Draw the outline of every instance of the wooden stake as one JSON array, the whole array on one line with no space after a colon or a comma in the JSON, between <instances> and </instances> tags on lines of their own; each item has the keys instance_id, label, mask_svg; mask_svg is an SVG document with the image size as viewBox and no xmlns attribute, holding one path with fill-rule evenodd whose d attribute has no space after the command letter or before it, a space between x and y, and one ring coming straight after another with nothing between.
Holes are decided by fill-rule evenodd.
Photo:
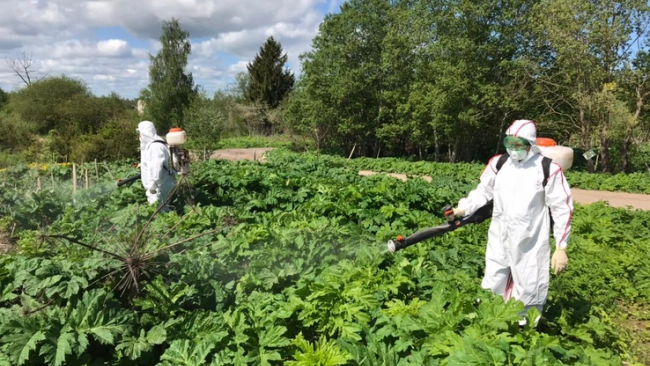
<instances>
[{"instance_id":1,"label":"wooden stake","mask_svg":"<svg viewBox=\"0 0 650 366\"><path fill-rule=\"evenodd\" d=\"M112 180L116 180L115 179L106 162L104 162L104 165L108 173Z\"/></svg>"},{"instance_id":2,"label":"wooden stake","mask_svg":"<svg viewBox=\"0 0 650 366\"><path fill-rule=\"evenodd\" d=\"M99 175L98 166L97 159L95 159L94 164L95 166L96 178L99 182Z\"/></svg>"},{"instance_id":3,"label":"wooden stake","mask_svg":"<svg viewBox=\"0 0 650 366\"><path fill-rule=\"evenodd\" d=\"M37 176L37 190L39 193L42 189L42 185L40 176Z\"/></svg>"},{"instance_id":4,"label":"wooden stake","mask_svg":"<svg viewBox=\"0 0 650 366\"><path fill-rule=\"evenodd\" d=\"M348 162L350 160L354 152L356 147L356 143L355 143L348 158Z\"/></svg>"},{"instance_id":5,"label":"wooden stake","mask_svg":"<svg viewBox=\"0 0 650 366\"><path fill-rule=\"evenodd\" d=\"M73 194L76 194L77 186L77 177L76 164L73 163L72 182L73 180Z\"/></svg>"},{"instance_id":6,"label":"wooden stake","mask_svg":"<svg viewBox=\"0 0 650 366\"><path fill-rule=\"evenodd\" d=\"M87 168L85 168L85 189L88 189L89 187L89 169Z\"/></svg>"}]
</instances>

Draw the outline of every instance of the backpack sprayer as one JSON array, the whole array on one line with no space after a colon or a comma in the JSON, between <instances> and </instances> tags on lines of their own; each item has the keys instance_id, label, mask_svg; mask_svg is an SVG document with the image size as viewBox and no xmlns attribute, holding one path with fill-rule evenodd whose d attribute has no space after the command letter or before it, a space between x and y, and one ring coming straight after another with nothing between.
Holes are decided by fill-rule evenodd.
<instances>
[{"instance_id":1,"label":"backpack sprayer","mask_svg":"<svg viewBox=\"0 0 650 366\"><path fill-rule=\"evenodd\" d=\"M187 141L185 130L184 132L181 128L172 128L166 136L167 143L170 151L170 168L179 174L185 176L189 175L190 169L190 158L189 151L180 147Z\"/></svg>"},{"instance_id":2,"label":"backpack sprayer","mask_svg":"<svg viewBox=\"0 0 650 366\"><path fill-rule=\"evenodd\" d=\"M405 238L400 235L394 240L389 240L387 244L388 250L393 253L397 251L426 240L455 230L468 224L478 224L492 217L493 206L493 202L491 199L489 202L480 208L473 214L461 219L455 218L448 220L447 224L424 229L417 232ZM443 214L447 217L452 217L449 215L453 214L453 209L451 205L448 205L443 208Z\"/></svg>"},{"instance_id":3,"label":"backpack sprayer","mask_svg":"<svg viewBox=\"0 0 650 366\"><path fill-rule=\"evenodd\" d=\"M166 142L164 141L157 140L151 143L161 143L168 147L170 154L170 160L167 165L167 170L172 174L176 174L186 176L190 173L190 158L189 151L180 147L186 142L187 139L185 131L180 128L172 128L166 136ZM125 179L119 179L116 186L120 187L129 184L141 178L141 174L136 175Z\"/></svg>"}]
</instances>

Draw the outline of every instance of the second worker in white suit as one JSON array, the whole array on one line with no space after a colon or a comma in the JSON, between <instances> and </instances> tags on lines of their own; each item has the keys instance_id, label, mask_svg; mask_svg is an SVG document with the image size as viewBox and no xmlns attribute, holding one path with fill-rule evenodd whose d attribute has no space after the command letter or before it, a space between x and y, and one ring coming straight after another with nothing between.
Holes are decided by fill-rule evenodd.
<instances>
[{"instance_id":1,"label":"second worker in white suit","mask_svg":"<svg viewBox=\"0 0 650 366\"><path fill-rule=\"evenodd\" d=\"M152 205L157 202L160 205L164 204L175 187L176 181L175 173L170 166L170 151L164 139L157 134L153 123L149 121L143 121L138 124L138 129L140 141L141 159L140 167L142 184L146 192L148 202ZM163 210L167 211L167 206Z\"/></svg>"}]
</instances>

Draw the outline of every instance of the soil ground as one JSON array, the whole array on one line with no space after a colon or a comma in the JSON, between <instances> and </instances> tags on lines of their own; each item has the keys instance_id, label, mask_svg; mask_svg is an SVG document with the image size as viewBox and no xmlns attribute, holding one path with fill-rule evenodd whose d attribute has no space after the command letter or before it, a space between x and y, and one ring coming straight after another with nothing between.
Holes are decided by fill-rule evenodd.
<instances>
[{"instance_id":1,"label":"soil ground","mask_svg":"<svg viewBox=\"0 0 650 366\"><path fill-rule=\"evenodd\" d=\"M254 160L263 161L266 153L274 148L242 148L240 149L223 149L214 151L211 156L211 159L228 160L234 161L245 160Z\"/></svg>"},{"instance_id":2,"label":"soil ground","mask_svg":"<svg viewBox=\"0 0 650 366\"><path fill-rule=\"evenodd\" d=\"M607 201L610 206L646 210L650 210L650 195L625 193L621 192L595 191L572 188L572 193L574 202L582 204L588 204L600 201ZM219 159L236 161L241 160L253 160L264 161L266 153L274 148L247 148L245 149L224 149L214 151L210 158L215 159ZM405 181L407 178L405 174L387 173L392 176ZM373 175L379 173L364 170L359 172L360 175L365 176ZM430 182L432 177L426 176L421 177Z\"/></svg>"},{"instance_id":3,"label":"soil ground","mask_svg":"<svg viewBox=\"0 0 650 366\"><path fill-rule=\"evenodd\" d=\"M9 239L9 235L8 234L1 231L0 232L0 254L5 254L13 250L14 246Z\"/></svg>"}]
</instances>

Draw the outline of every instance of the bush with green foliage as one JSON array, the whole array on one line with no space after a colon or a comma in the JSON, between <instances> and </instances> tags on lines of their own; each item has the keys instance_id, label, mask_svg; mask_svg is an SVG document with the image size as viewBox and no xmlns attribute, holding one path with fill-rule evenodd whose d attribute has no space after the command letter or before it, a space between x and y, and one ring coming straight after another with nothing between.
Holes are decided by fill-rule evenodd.
<instances>
[{"instance_id":1,"label":"bush with green foliage","mask_svg":"<svg viewBox=\"0 0 650 366\"><path fill-rule=\"evenodd\" d=\"M207 148L211 148L217 145L223 136L224 131L224 127L227 123L230 114L226 104L215 95L215 99L211 99L203 93L196 96L185 113L185 117L184 128L189 137L188 146L200 149Z\"/></svg>"},{"instance_id":2,"label":"bush with green foliage","mask_svg":"<svg viewBox=\"0 0 650 366\"><path fill-rule=\"evenodd\" d=\"M114 93L100 97L93 96L88 88L82 81L63 76L40 79L12 94L6 109L0 113L0 123L8 133L0 137L2 154L14 154L14 162L48 162L65 161L86 162L94 159L109 160L131 157L138 147L137 138L134 139L138 116L129 103ZM10 162L2 156L0 165L7 166Z\"/></svg>"},{"instance_id":3,"label":"bush with green foliage","mask_svg":"<svg viewBox=\"0 0 650 366\"><path fill-rule=\"evenodd\" d=\"M11 95L9 108L24 121L34 125L38 134L48 134L52 129L73 133L76 127L86 131L94 129L95 119L91 118L86 122L85 116L91 116L97 112L88 104L92 96L89 88L83 81L62 75L40 79L21 89Z\"/></svg>"}]
</instances>

